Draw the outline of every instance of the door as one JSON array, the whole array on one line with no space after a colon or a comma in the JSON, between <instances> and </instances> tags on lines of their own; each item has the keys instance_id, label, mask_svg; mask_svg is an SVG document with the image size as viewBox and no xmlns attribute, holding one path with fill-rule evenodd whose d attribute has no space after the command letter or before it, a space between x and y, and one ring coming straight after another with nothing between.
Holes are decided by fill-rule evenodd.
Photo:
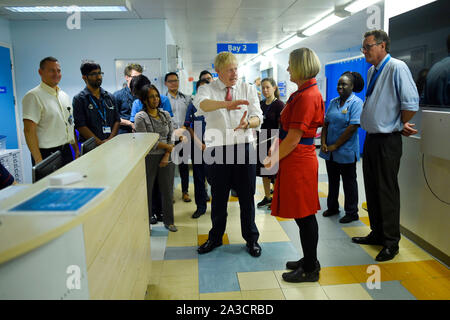
<instances>
[{"instance_id":1,"label":"door","mask_svg":"<svg viewBox=\"0 0 450 320\"><path fill-rule=\"evenodd\" d=\"M6 136L6 149L19 149L15 109L14 90L13 85L12 68L10 48L0 45L0 135Z\"/></svg>"}]
</instances>

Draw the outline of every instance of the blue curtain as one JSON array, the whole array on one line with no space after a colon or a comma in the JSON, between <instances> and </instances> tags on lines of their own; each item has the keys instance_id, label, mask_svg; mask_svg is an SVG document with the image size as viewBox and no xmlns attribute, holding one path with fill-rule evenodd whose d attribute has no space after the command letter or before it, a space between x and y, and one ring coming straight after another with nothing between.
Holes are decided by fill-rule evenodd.
<instances>
[{"instance_id":1,"label":"blue curtain","mask_svg":"<svg viewBox=\"0 0 450 320\"><path fill-rule=\"evenodd\" d=\"M326 111L328 107L331 100L338 96L337 89L337 84L340 77L343 73L347 71L351 71L360 73L364 80L365 85L363 90L359 93L354 93L364 101L365 99L365 94L367 86L367 72L371 65L366 62L364 58L355 58L357 59L348 60L343 62L339 62L331 64L327 64L325 67L325 74L327 82L326 103ZM363 147L366 133L362 128L358 128L359 141L360 147L360 153L363 154Z\"/></svg>"}]
</instances>

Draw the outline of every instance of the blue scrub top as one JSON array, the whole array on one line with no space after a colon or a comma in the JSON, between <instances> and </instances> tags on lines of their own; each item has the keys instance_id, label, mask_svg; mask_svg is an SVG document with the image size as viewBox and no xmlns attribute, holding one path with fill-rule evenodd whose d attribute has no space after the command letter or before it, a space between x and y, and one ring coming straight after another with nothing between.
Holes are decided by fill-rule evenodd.
<instances>
[{"instance_id":1,"label":"blue scrub top","mask_svg":"<svg viewBox=\"0 0 450 320\"><path fill-rule=\"evenodd\" d=\"M363 101L353 93L352 93L343 106L340 106L340 97L335 98L331 101L325 117L325 121L328 125L327 136L326 141L327 145L333 145L349 125L360 124L360 117L363 105ZM332 160L338 163L353 163L360 160L358 131L356 131L353 136L337 149L335 151L326 153L320 152L319 156L326 160L329 160L332 153Z\"/></svg>"},{"instance_id":2,"label":"blue scrub top","mask_svg":"<svg viewBox=\"0 0 450 320\"><path fill-rule=\"evenodd\" d=\"M142 102L138 99L137 99L133 101L130 118L129 120L134 123L135 119L135 115L140 111L142 110L143 106ZM173 114L170 101L168 97L163 95L160 95L161 99L161 103L160 108L168 112L169 112L170 116L173 117Z\"/></svg>"}]
</instances>

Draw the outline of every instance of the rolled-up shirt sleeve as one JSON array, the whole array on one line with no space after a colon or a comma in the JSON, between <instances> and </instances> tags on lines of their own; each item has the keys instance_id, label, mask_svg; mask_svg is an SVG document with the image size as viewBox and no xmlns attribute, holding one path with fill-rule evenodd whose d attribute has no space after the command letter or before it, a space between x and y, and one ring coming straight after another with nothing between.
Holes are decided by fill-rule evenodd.
<instances>
[{"instance_id":1,"label":"rolled-up shirt sleeve","mask_svg":"<svg viewBox=\"0 0 450 320\"><path fill-rule=\"evenodd\" d=\"M396 68L393 75L395 86L398 96L400 100L400 110L413 111L419 111L419 97L416 85L408 68L406 64L402 64Z\"/></svg>"}]
</instances>

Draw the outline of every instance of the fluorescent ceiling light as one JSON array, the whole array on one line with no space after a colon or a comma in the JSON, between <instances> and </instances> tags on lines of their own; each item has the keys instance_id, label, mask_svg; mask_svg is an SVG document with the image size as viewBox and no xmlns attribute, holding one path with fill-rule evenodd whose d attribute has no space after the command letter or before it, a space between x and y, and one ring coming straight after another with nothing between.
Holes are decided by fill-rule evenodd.
<instances>
[{"instance_id":1,"label":"fluorescent ceiling light","mask_svg":"<svg viewBox=\"0 0 450 320\"><path fill-rule=\"evenodd\" d=\"M279 48L284 49L288 48L302 41L304 38L297 36L297 34L296 34L290 38L287 39L279 44L278 45Z\"/></svg>"},{"instance_id":2,"label":"fluorescent ceiling light","mask_svg":"<svg viewBox=\"0 0 450 320\"><path fill-rule=\"evenodd\" d=\"M359 1L355 1L349 5L344 8L344 10L349 11L347 12L355 13L360 11L380 1L381 0L357 0Z\"/></svg>"},{"instance_id":3,"label":"fluorescent ceiling light","mask_svg":"<svg viewBox=\"0 0 450 320\"><path fill-rule=\"evenodd\" d=\"M76 7L81 12L121 12L128 11L125 6L35 6L36 7L3 7L6 9L13 12L30 13L55 13L62 12L66 13L69 11L73 11L74 7Z\"/></svg>"},{"instance_id":4,"label":"fluorescent ceiling light","mask_svg":"<svg viewBox=\"0 0 450 320\"><path fill-rule=\"evenodd\" d=\"M302 32L303 34L307 36L311 36L343 20L343 18L337 16L333 13L326 17L309 27Z\"/></svg>"}]
</instances>

